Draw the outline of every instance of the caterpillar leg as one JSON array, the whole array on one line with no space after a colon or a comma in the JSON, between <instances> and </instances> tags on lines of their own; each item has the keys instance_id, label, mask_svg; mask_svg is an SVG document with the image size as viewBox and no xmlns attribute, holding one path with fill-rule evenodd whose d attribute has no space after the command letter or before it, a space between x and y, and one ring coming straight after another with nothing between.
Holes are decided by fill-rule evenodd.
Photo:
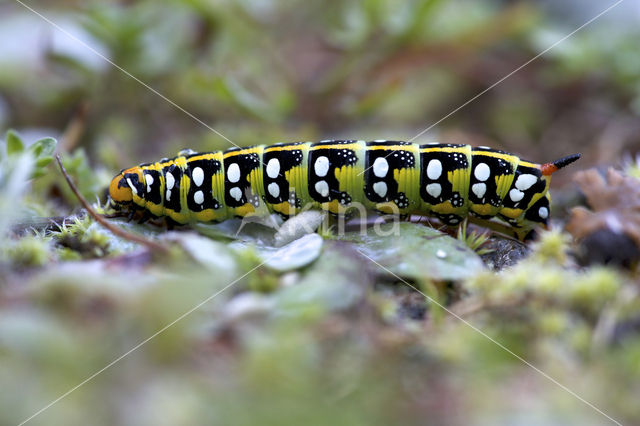
<instances>
[{"instance_id":1,"label":"caterpillar leg","mask_svg":"<svg viewBox=\"0 0 640 426\"><path fill-rule=\"evenodd\" d=\"M164 225L166 226L167 230L172 230L179 226L181 226L182 225L170 218L171 217L166 216L165 218L164 216Z\"/></svg>"},{"instance_id":2,"label":"caterpillar leg","mask_svg":"<svg viewBox=\"0 0 640 426\"><path fill-rule=\"evenodd\" d=\"M121 217L126 217L127 215L120 214L116 213L104 213L106 214L102 214L101 216L108 219L120 218Z\"/></svg>"},{"instance_id":3,"label":"caterpillar leg","mask_svg":"<svg viewBox=\"0 0 640 426\"><path fill-rule=\"evenodd\" d=\"M141 216L138 220L138 224L142 224L147 222L151 220L152 219L157 219L157 216L156 216L152 214L147 210L144 210Z\"/></svg>"}]
</instances>

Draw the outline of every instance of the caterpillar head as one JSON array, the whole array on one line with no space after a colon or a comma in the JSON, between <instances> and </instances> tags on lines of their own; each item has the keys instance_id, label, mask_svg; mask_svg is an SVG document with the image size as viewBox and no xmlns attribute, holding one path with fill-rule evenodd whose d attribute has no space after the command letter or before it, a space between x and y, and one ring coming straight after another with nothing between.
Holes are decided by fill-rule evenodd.
<instances>
[{"instance_id":1,"label":"caterpillar head","mask_svg":"<svg viewBox=\"0 0 640 426\"><path fill-rule=\"evenodd\" d=\"M109 188L109 206L118 211L125 210L132 206L135 197L143 191L144 187L141 182L143 178L142 173L138 168L130 168L122 171L112 179Z\"/></svg>"}]
</instances>

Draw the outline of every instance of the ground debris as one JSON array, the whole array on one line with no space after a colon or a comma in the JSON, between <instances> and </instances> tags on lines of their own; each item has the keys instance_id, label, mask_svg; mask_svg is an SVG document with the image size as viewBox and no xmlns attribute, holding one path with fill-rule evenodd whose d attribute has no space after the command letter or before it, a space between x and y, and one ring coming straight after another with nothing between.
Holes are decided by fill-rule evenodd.
<instances>
[{"instance_id":1,"label":"ground debris","mask_svg":"<svg viewBox=\"0 0 640 426\"><path fill-rule=\"evenodd\" d=\"M507 267L513 266L526 257L531 251L528 246L518 241L512 239L497 237L491 237L488 242L483 245L483 247L491 251L480 256L487 267L495 271L499 271Z\"/></svg>"},{"instance_id":2,"label":"ground debris","mask_svg":"<svg viewBox=\"0 0 640 426\"><path fill-rule=\"evenodd\" d=\"M571 212L571 216L566 228L580 243L577 255L584 264L597 263L609 263L629 267L636 263L640 256L640 187L640 182L637 178L631 177L613 169L609 169L605 177L595 169L577 173L575 179L585 196L589 209L582 207L575 207Z\"/></svg>"}]
</instances>

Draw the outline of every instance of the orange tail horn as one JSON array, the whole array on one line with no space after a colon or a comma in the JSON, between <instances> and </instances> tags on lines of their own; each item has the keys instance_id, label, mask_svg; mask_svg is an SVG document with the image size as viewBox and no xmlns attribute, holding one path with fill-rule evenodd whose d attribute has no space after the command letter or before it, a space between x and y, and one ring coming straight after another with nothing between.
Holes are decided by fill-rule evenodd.
<instances>
[{"instance_id":1,"label":"orange tail horn","mask_svg":"<svg viewBox=\"0 0 640 426\"><path fill-rule=\"evenodd\" d=\"M578 160L581 156L581 154L573 154L559 159L552 162L541 165L542 175L551 175L558 170Z\"/></svg>"}]
</instances>

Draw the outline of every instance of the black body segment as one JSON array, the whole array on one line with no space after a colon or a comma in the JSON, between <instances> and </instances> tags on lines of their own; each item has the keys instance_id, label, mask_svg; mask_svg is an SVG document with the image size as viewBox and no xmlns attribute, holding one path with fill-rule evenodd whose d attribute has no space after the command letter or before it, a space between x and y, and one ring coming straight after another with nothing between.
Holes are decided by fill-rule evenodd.
<instances>
[{"instance_id":1,"label":"black body segment","mask_svg":"<svg viewBox=\"0 0 640 426\"><path fill-rule=\"evenodd\" d=\"M261 167L261 158L254 150L254 148L249 148L245 150L234 148L225 152L224 157L224 165L225 171L224 175L225 201L227 207L235 208L244 206L248 201L255 202L255 193L252 189L249 178L251 173Z\"/></svg>"}]
</instances>

